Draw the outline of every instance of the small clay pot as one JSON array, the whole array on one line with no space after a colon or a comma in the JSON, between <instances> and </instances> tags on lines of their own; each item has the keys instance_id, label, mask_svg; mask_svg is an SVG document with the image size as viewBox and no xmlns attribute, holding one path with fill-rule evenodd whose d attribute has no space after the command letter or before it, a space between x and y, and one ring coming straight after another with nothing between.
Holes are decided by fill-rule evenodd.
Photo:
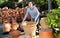
<instances>
[{"instance_id":1,"label":"small clay pot","mask_svg":"<svg viewBox=\"0 0 60 38\"><path fill-rule=\"evenodd\" d=\"M58 38L60 38L60 34L59 33Z\"/></svg>"},{"instance_id":2,"label":"small clay pot","mask_svg":"<svg viewBox=\"0 0 60 38\"><path fill-rule=\"evenodd\" d=\"M11 30L18 30L16 29L20 26L19 25L16 21L17 20L12 20Z\"/></svg>"},{"instance_id":3,"label":"small clay pot","mask_svg":"<svg viewBox=\"0 0 60 38\"><path fill-rule=\"evenodd\" d=\"M9 32L11 29L11 24L6 20L5 22L4 20L3 27L3 32Z\"/></svg>"},{"instance_id":4,"label":"small clay pot","mask_svg":"<svg viewBox=\"0 0 60 38\"><path fill-rule=\"evenodd\" d=\"M0 21L2 24L2 17L0 17Z\"/></svg>"},{"instance_id":5,"label":"small clay pot","mask_svg":"<svg viewBox=\"0 0 60 38\"><path fill-rule=\"evenodd\" d=\"M12 31L8 34L10 34L11 38L18 38L20 35L20 31L16 30L14 31Z\"/></svg>"},{"instance_id":6,"label":"small clay pot","mask_svg":"<svg viewBox=\"0 0 60 38\"><path fill-rule=\"evenodd\" d=\"M48 27L47 23L46 25L44 21L45 19L46 18L41 18L40 22L41 28L41 29L44 28L42 29L48 28Z\"/></svg>"},{"instance_id":7,"label":"small clay pot","mask_svg":"<svg viewBox=\"0 0 60 38\"><path fill-rule=\"evenodd\" d=\"M54 38L53 31L51 30L46 30L42 29L44 30L40 30L39 37L40 38Z\"/></svg>"},{"instance_id":8,"label":"small clay pot","mask_svg":"<svg viewBox=\"0 0 60 38\"><path fill-rule=\"evenodd\" d=\"M11 30L18 30L16 29L20 26L19 25L16 21L16 23L12 23L11 28Z\"/></svg>"}]
</instances>

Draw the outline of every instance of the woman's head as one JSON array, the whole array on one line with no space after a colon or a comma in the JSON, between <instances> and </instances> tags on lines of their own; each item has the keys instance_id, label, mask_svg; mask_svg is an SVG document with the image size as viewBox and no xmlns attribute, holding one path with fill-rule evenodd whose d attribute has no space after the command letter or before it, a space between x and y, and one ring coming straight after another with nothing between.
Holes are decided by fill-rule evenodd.
<instances>
[{"instance_id":1,"label":"woman's head","mask_svg":"<svg viewBox=\"0 0 60 38\"><path fill-rule=\"evenodd\" d=\"M31 9L33 5L33 2L31 0L28 4L28 5Z\"/></svg>"}]
</instances>

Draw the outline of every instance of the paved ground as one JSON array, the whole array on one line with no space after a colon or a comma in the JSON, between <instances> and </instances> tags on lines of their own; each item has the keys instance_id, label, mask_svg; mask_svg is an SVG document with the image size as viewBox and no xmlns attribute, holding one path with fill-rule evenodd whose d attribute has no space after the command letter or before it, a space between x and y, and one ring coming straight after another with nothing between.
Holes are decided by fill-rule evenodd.
<instances>
[{"instance_id":1,"label":"paved ground","mask_svg":"<svg viewBox=\"0 0 60 38\"><path fill-rule=\"evenodd\" d=\"M2 24L1 22L0 24L0 38L10 38L10 35L9 34L5 35L1 34L3 33ZM38 34L36 38L40 37L38 36ZM22 34L23 34L23 33L22 32ZM22 35L22 37L23 37L23 36Z\"/></svg>"}]
</instances>

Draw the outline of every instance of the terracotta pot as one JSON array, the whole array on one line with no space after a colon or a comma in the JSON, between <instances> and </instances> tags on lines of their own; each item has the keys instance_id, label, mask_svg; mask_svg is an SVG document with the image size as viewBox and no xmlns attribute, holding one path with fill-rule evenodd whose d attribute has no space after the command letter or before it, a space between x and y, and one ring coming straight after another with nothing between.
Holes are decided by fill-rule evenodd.
<instances>
[{"instance_id":1,"label":"terracotta pot","mask_svg":"<svg viewBox=\"0 0 60 38\"><path fill-rule=\"evenodd\" d=\"M20 35L20 31L16 30L17 31L12 31L9 33L11 37L12 38L18 38Z\"/></svg>"},{"instance_id":2,"label":"terracotta pot","mask_svg":"<svg viewBox=\"0 0 60 38\"><path fill-rule=\"evenodd\" d=\"M4 21L3 26L3 32L9 32L11 29L11 25L8 21Z\"/></svg>"},{"instance_id":3,"label":"terracotta pot","mask_svg":"<svg viewBox=\"0 0 60 38\"><path fill-rule=\"evenodd\" d=\"M11 28L11 30L18 30L16 29L20 26L19 25L18 23L12 23Z\"/></svg>"},{"instance_id":4,"label":"terracotta pot","mask_svg":"<svg viewBox=\"0 0 60 38\"><path fill-rule=\"evenodd\" d=\"M0 17L0 21L2 24L2 17Z\"/></svg>"},{"instance_id":5,"label":"terracotta pot","mask_svg":"<svg viewBox=\"0 0 60 38\"><path fill-rule=\"evenodd\" d=\"M60 34L59 33L58 38L60 38Z\"/></svg>"},{"instance_id":6,"label":"terracotta pot","mask_svg":"<svg viewBox=\"0 0 60 38\"><path fill-rule=\"evenodd\" d=\"M54 38L52 30L47 30L41 29L43 30L40 30L39 38Z\"/></svg>"},{"instance_id":7,"label":"terracotta pot","mask_svg":"<svg viewBox=\"0 0 60 38\"><path fill-rule=\"evenodd\" d=\"M52 30L48 28L48 24L47 26L44 21L45 19L46 18L41 18L40 24L41 26L40 35L39 33L39 38L54 38L53 33L53 31Z\"/></svg>"},{"instance_id":8,"label":"terracotta pot","mask_svg":"<svg viewBox=\"0 0 60 38\"><path fill-rule=\"evenodd\" d=\"M3 18L8 18L9 17L9 13L6 11L4 11L2 12Z\"/></svg>"},{"instance_id":9,"label":"terracotta pot","mask_svg":"<svg viewBox=\"0 0 60 38\"><path fill-rule=\"evenodd\" d=\"M44 29L48 28L48 24L47 26L44 21L45 19L46 18L41 18L40 22L41 28L42 29L43 28Z\"/></svg>"},{"instance_id":10,"label":"terracotta pot","mask_svg":"<svg viewBox=\"0 0 60 38\"><path fill-rule=\"evenodd\" d=\"M31 20L31 16L29 14L26 20L28 20L26 21Z\"/></svg>"},{"instance_id":11,"label":"terracotta pot","mask_svg":"<svg viewBox=\"0 0 60 38\"><path fill-rule=\"evenodd\" d=\"M26 35L29 35L32 36L32 35L35 35L35 32L36 32L36 23L35 22L26 22L26 23L23 23L23 28ZM27 24L26 24L27 23Z\"/></svg>"},{"instance_id":12,"label":"terracotta pot","mask_svg":"<svg viewBox=\"0 0 60 38\"><path fill-rule=\"evenodd\" d=\"M17 20L12 20L11 30L18 30L16 29L20 26L19 25L16 21Z\"/></svg>"},{"instance_id":13,"label":"terracotta pot","mask_svg":"<svg viewBox=\"0 0 60 38\"><path fill-rule=\"evenodd\" d=\"M17 20L20 20L20 16L18 11L16 11L16 16L15 16Z\"/></svg>"}]
</instances>

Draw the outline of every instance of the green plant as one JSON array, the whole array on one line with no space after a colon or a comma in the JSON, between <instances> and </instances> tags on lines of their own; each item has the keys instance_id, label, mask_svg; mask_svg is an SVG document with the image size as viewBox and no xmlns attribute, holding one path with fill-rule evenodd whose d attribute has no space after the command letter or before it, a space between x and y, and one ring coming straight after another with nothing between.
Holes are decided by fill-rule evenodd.
<instances>
[{"instance_id":1,"label":"green plant","mask_svg":"<svg viewBox=\"0 0 60 38\"><path fill-rule=\"evenodd\" d=\"M59 7L60 7L60 0L56 0Z\"/></svg>"},{"instance_id":2,"label":"green plant","mask_svg":"<svg viewBox=\"0 0 60 38\"><path fill-rule=\"evenodd\" d=\"M57 38L60 30L60 9L54 9L56 10L51 10L50 13L47 14L47 19L46 17L45 22L48 26L48 27L53 29L55 38Z\"/></svg>"},{"instance_id":3,"label":"green plant","mask_svg":"<svg viewBox=\"0 0 60 38\"><path fill-rule=\"evenodd\" d=\"M4 0L0 0L0 4L4 2Z\"/></svg>"}]
</instances>

